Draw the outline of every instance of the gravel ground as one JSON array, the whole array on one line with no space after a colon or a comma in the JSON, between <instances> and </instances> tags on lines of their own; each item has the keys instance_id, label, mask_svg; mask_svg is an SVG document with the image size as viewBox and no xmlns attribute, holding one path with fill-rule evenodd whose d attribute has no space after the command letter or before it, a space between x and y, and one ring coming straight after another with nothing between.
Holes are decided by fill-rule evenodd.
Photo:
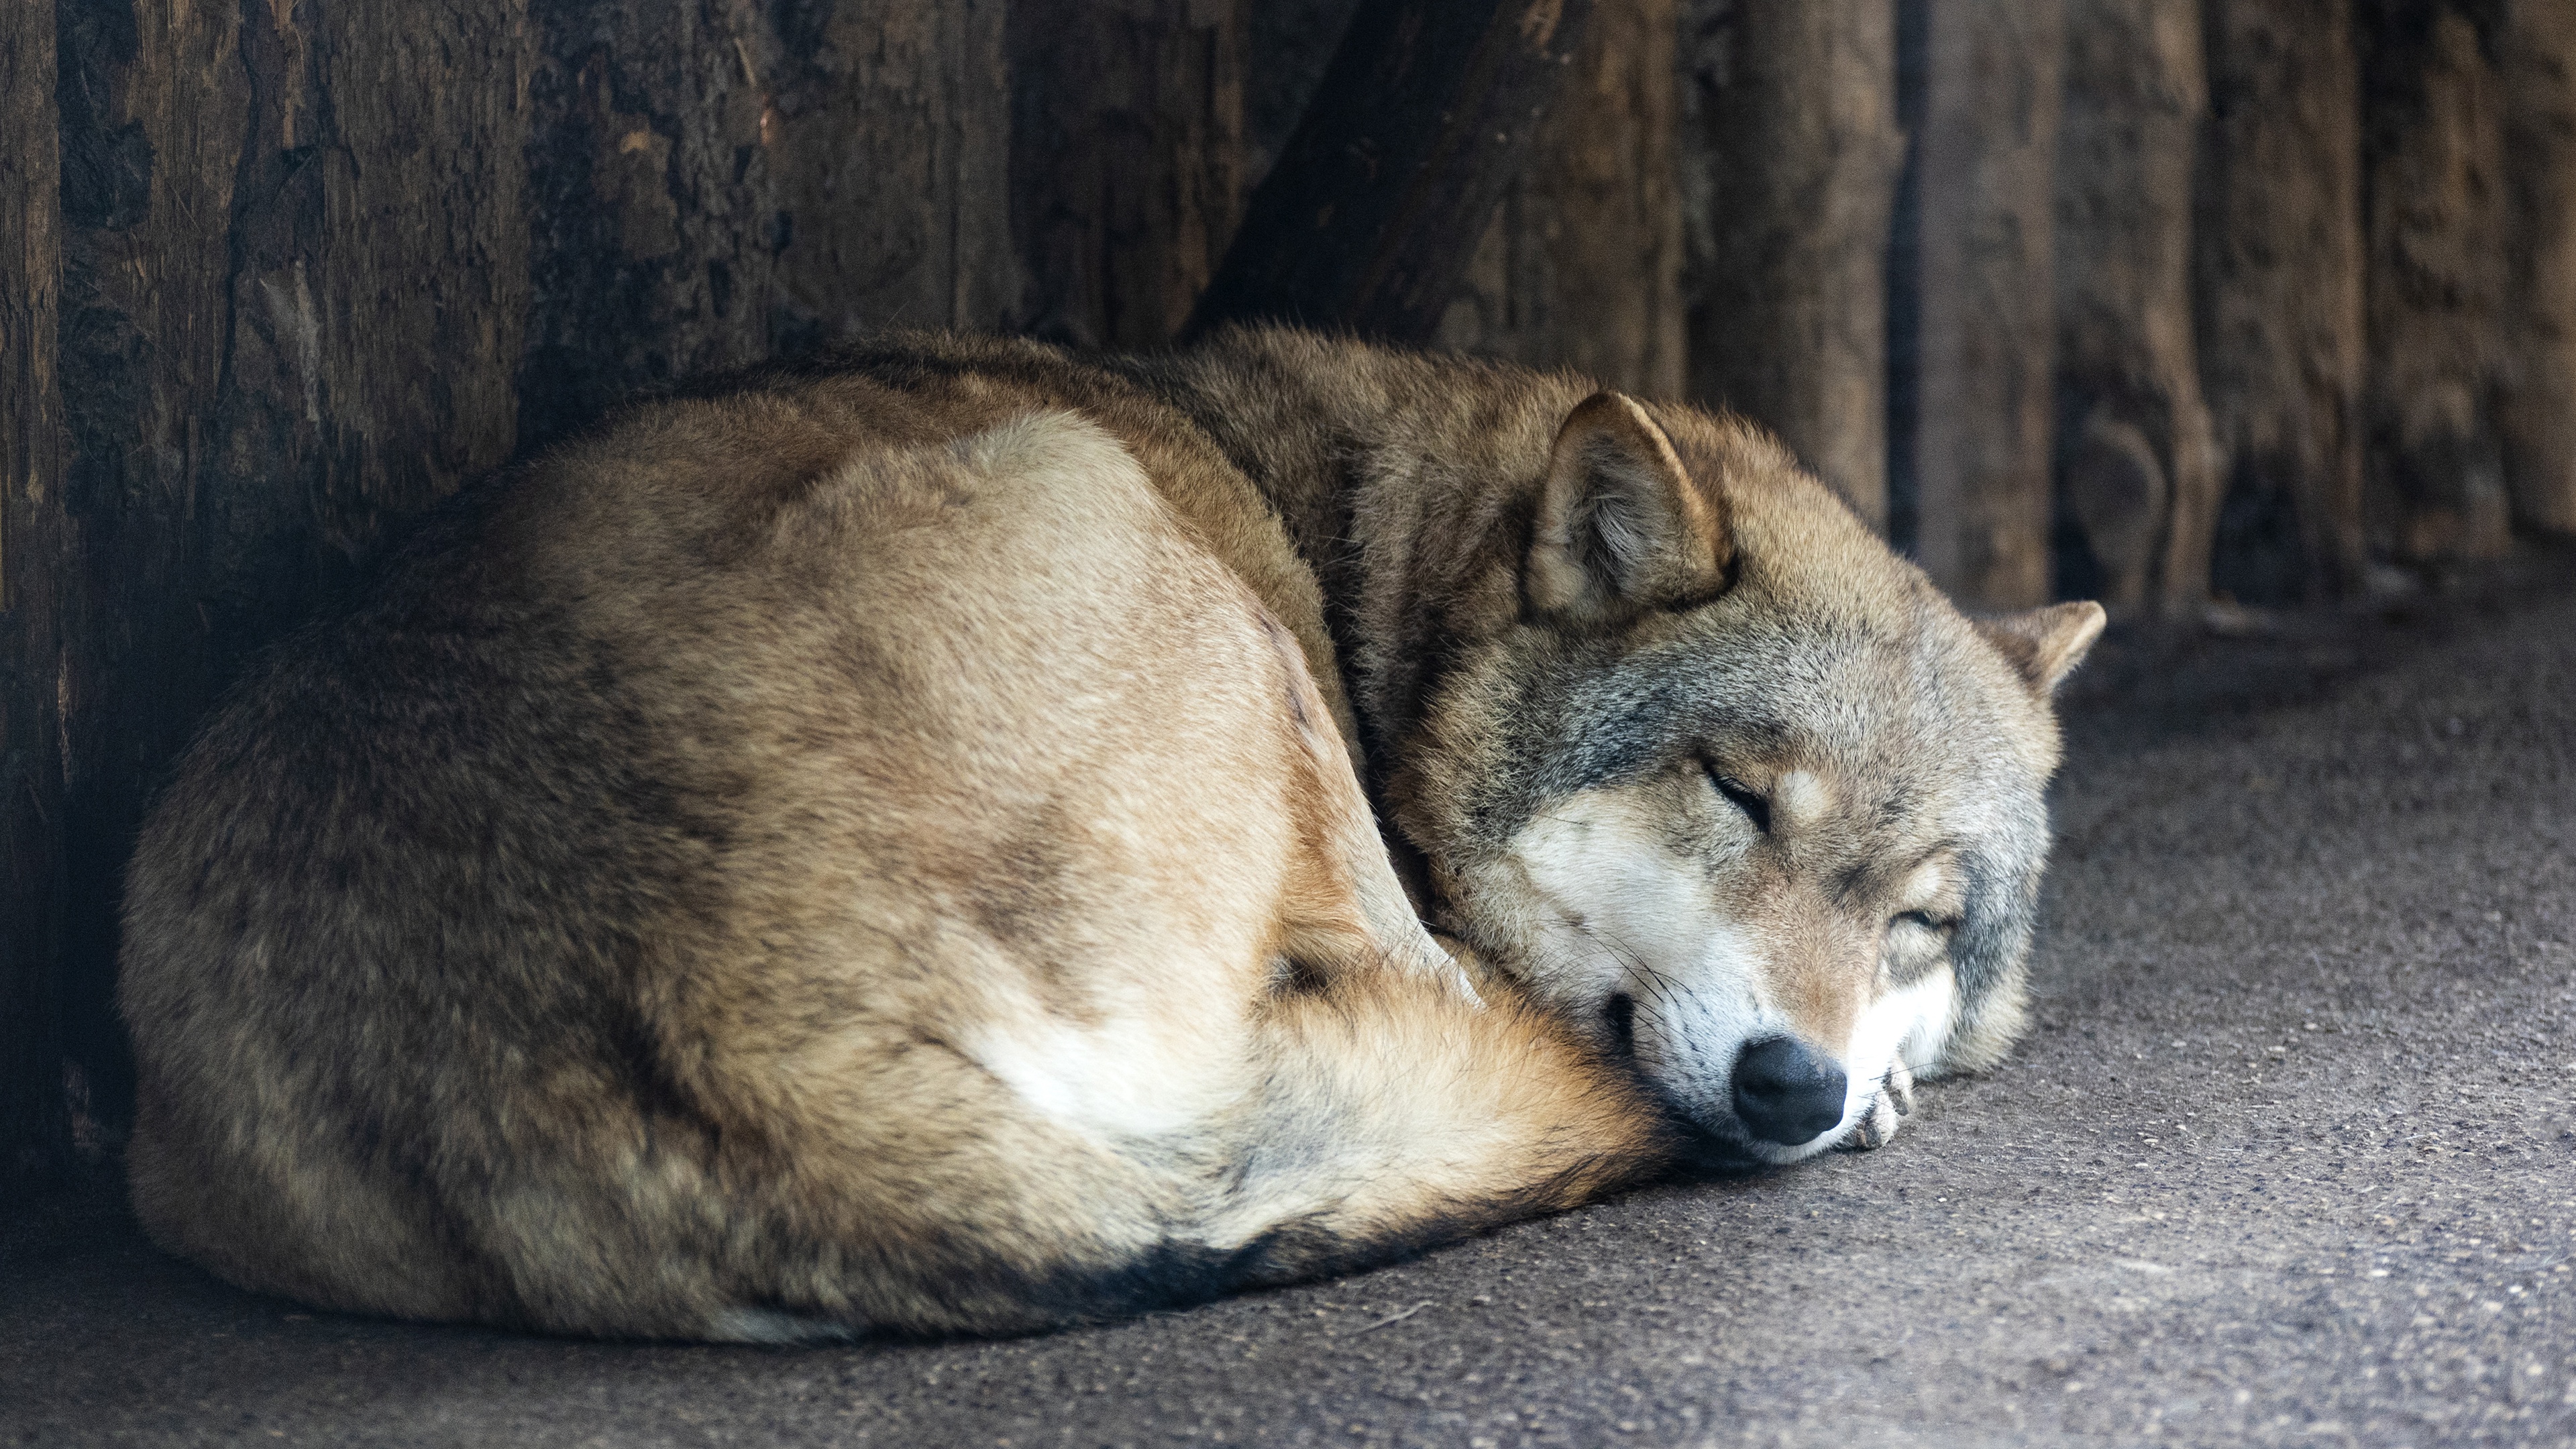
<instances>
[{"instance_id":1,"label":"gravel ground","mask_svg":"<svg viewBox=\"0 0 2576 1449\"><path fill-rule=\"evenodd\" d=\"M1976 1080L1936 1086L1893 1146L1739 1183L1658 1189L1462 1244L1384 1271L1111 1327L1018 1341L782 1351L581 1343L343 1319L232 1291L144 1246L104 1183L0 1221L0 1444L1172 1445L2536 1444L2576 1446L2576 593L2558 585L2181 646L2116 640L2076 686L2033 1037L2007 1066Z\"/></svg>"}]
</instances>

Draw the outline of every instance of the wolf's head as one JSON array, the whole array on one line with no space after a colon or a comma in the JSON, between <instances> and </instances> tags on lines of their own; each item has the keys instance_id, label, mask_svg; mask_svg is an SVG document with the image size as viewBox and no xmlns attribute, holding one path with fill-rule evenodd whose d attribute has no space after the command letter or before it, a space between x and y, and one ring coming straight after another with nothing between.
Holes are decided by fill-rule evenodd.
<instances>
[{"instance_id":1,"label":"wolf's head","mask_svg":"<svg viewBox=\"0 0 2576 1449\"><path fill-rule=\"evenodd\" d=\"M1891 1071L1936 1072L1993 1062L2022 1027L2025 957L2048 837L2043 792L2060 754L2049 694L2098 636L2104 615L2090 603L1971 623L1769 439L1739 423L1603 392L1566 418L1529 507L1515 621L1456 647L1387 786L1400 824L1426 855L1447 931L1622 1055L1725 1157L1785 1162L1843 1140L1874 1107Z\"/></svg>"}]
</instances>

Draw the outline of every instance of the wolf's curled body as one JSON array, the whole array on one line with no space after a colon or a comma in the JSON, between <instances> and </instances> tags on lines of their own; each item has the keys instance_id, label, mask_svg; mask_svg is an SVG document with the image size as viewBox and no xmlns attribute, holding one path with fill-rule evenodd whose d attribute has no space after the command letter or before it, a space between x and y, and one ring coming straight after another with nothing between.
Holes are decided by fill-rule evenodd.
<instances>
[{"instance_id":1,"label":"wolf's curled body","mask_svg":"<svg viewBox=\"0 0 2576 1449\"><path fill-rule=\"evenodd\" d=\"M1029 342L908 337L704 398L653 403L462 500L397 556L369 603L290 640L246 680L183 759L130 869L121 993L142 1069L133 1197L156 1238L239 1283L339 1308L610 1335L769 1339L854 1331L1006 1333L1342 1269L1637 1181L1692 1155L1775 1162L1890 1132L1914 1074L1990 1062L2015 1036L2057 739L2047 695L2100 628L2091 604L1972 625L1767 438L1737 421L1601 392L1581 380L1256 330L1166 359L1086 362Z\"/></svg>"}]
</instances>

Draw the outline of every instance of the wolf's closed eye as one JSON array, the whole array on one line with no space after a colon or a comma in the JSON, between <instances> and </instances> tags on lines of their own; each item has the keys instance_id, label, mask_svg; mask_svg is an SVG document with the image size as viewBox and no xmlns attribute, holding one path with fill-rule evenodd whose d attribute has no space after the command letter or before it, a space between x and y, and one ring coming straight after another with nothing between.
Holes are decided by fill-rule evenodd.
<instances>
[{"instance_id":1,"label":"wolf's closed eye","mask_svg":"<svg viewBox=\"0 0 2576 1449\"><path fill-rule=\"evenodd\" d=\"M1770 808L1768 800L1739 780L1723 773L1713 764L1704 763L1704 769L1717 792L1744 813L1758 830L1767 833L1770 826Z\"/></svg>"}]
</instances>

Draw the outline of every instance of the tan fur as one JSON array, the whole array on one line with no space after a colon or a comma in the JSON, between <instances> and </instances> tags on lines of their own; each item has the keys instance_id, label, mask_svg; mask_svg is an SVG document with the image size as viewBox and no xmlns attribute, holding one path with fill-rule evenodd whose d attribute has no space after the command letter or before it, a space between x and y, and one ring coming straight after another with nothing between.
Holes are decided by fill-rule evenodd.
<instances>
[{"instance_id":1,"label":"tan fur","mask_svg":"<svg viewBox=\"0 0 2576 1449\"><path fill-rule=\"evenodd\" d=\"M1672 1098L1533 973L1516 903L1482 885L1510 852L1467 817L1476 770L1509 769L1518 672L1570 651L1688 645L1689 621L1781 569L1855 605L1952 613L1764 439L1738 425L1541 376L1256 332L1186 358L1090 365L1030 343L922 337L646 408L459 503L402 553L365 607L286 643L207 727L148 824L129 877L122 996L142 1075L131 1169L137 1211L159 1240L240 1283L335 1307L601 1334L764 1339L868 1330L1012 1332L1352 1266L1520 1214L1569 1206L1673 1160ZM1887 840L1847 826L1865 791L1819 758L1806 839L1733 905L1800 1024L1828 1035L1887 984L1847 981L1848 923L1813 904L1817 862L1882 861ZM1939 628L2004 750L2024 776L2054 766L2044 693L1962 623ZM1636 800L1625 829L1670 832L1700 804L1660 776L1582 795ZM2009 1041L2018 981L1958 1038L1971 1056ZM2043 628L2024 668L2061 673L2082 650ZM1946 888L1887 868L1887 901ZM1418 909L1464 944L1457 962L1424 932Z\"/></svg>"}]
</instances>

